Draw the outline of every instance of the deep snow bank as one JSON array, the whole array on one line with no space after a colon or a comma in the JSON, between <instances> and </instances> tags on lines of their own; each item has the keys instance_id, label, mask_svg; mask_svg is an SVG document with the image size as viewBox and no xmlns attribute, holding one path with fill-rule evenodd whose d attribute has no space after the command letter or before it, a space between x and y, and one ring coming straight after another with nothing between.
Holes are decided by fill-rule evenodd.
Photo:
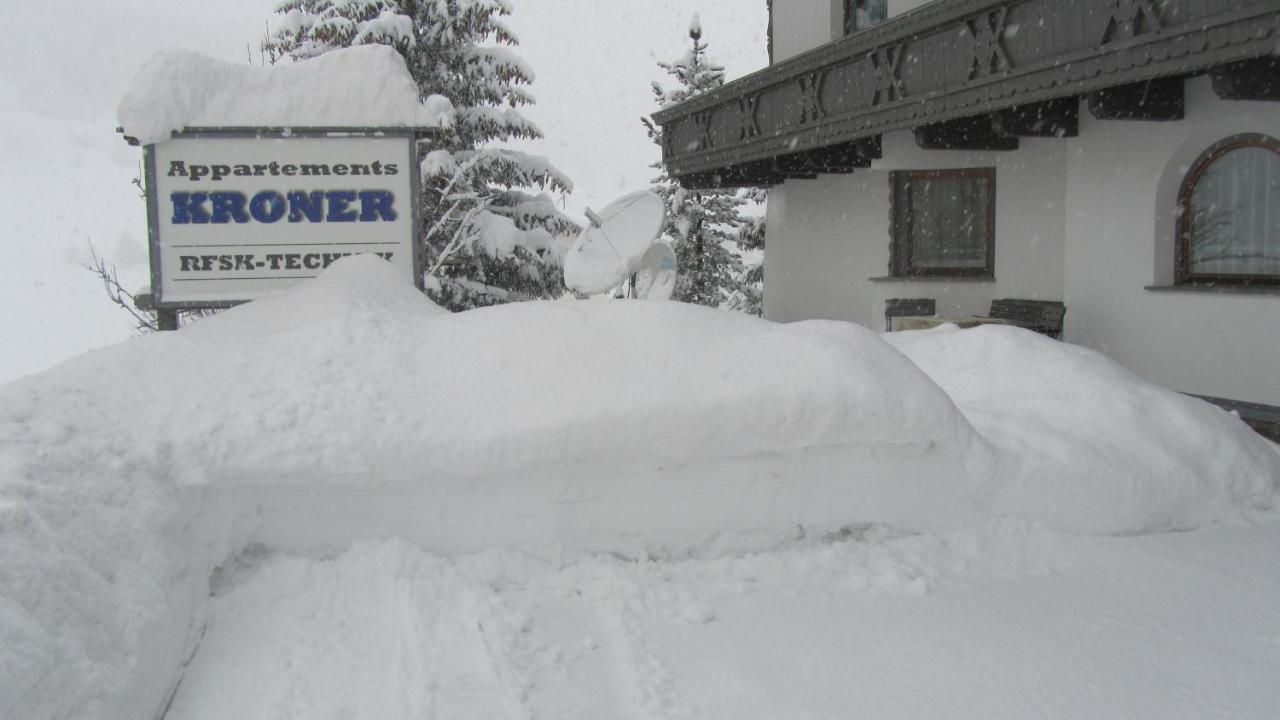
<instances>
[{"instance_id":1,"label":"deep snow bank","mask_svg":"<svg viewBox=\"0 0 1280 720\"><path fill-rule=\"evenodd\" d=\"M172 132L193 127L444 127L450 124L454 108L448 99L434 94L421 101L418 88L409 73L402 56L392 47L373 44L336 50L306 61L261 67L230 64L189 51L174 49L158 52L141 69L118 108L117 118L125 134L147 144L167 140Z\"/></svg>"},{"instance_id":2,"label":"deep snow bank","mask_svg":"<svg viewBox=\"0 0 1280 720\"><path fill-rule=\"evenodd\" d=\"M948 326L928 331L893 333L883 336L919 366L948 393L978 432L999 450L998 490L989 497L988 511L1034 519L1071 532L1122 534L1189 528L1250 510L1273 507L1280 484L1280 452L1236 417L1216 407L1144 381L1099 353L1016 328L989 325L965 331Z\"/></svg>"},{"instance_id":3,"label":"deep snow bank","mask_svg":"<svg viewBox=\"0 0 1280 720\"><path fill-rule=\"evenodd\" d=\"M437 552L515 545L525 552L553 543L628 553L686 548L740 549L793 529L876 521L922 530L980 518L982 507L1084 532L1126 532L1185 527L1271 504L1280 469L1276 450L1219 410L1148 385L1090 352L1005 328L888 335L919 367L865 328L830 321L782 325L687 305L628 302L527 303L451 315L432 305L381 259L348 257L309 284L210 318L180 332L148 336L82 357L0 391L0 718L149 718L162 705L204 624L210 571L251 541L305 549L399 536Z\"/></svg>"},{"instance_id":4,"label":"deep snow bank","mask_svg":"<svg viewBox=\"0 0 1280 720\"><path fill-rule=\"evenodd\" d=\"M432 305L380 259L359 256L341 261L314 282L200 322L180 332L148 336L92 353L0 390L0 717L149 718L163 702L202 626L210 570L253 539L289 548L400 535L439 550L549 542L626 551L710 541L740 548L722 535L877 520L917 526L973 512L967 465L981 460L981 445L944 393L901 356L865 329L831 322L783 326L732 314L675 304L587 302L531 303L449 315Z\"/></svg>"}]
</instances>

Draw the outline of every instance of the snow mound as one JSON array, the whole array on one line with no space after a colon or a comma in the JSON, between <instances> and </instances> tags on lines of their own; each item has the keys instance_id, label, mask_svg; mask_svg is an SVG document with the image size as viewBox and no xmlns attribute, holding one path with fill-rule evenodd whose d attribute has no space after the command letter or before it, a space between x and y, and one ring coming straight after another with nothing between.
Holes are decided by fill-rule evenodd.
<instances>
[{"instance_id":1,"label":"snow mound","mask_svg":"<svg viewBox=\"0 0 1280 720\"><path fill-rule=\"evenodd\" d=\"M477 477L549 465L558 467L634 460L665 463L697 462L852 444L955 444L969 441L968 428L943 392L875 335L854 325L831 323L778 325L749 317L680 304L554 302L513 304L453 315L443 312L395 275L393 267L371 255L343 259L312 284L220 314L178 334L118 348L121 358L99 358L98 366L133 372L122 356L153 357L157 396L181 386L182 423L158 413L141 411L135 419L189 461L179 470L181 483L298 482L382 483L394 479L422 482L441 477ZM138 388L121 389L116 403L139 405Z\"/></svg>"},{"instance_id":2,"label":"snow mound","mask_svg":"<svg viewBox=\"0 0 1280 720\"><path fill-rule=\"evenodd\" d=\"M977 431L1000 451L998 491L990 499L992 512L1031 518L1070 532L1117 534L1186 529L1248 511L1273 507L1280 484L1280 452L1236 417L1206 402L1148 383L1097 352L1013 327L987 326L966 330L945 326L936 330L885 334L885 338L920 367L947 392Z\"/></svg>"},{"instance_id":3,"label":"snow mound","mask_svg":"<svg viewBox=\"0 0 1280 720\"><path fill-rule=\"evenodd\" d=\"M157 53L142 67L118 108L117 119L125 134L147 145L168 139L172 132L194 127L448 127L454 111L449 99L433 94L423 101L401 55L389 46L373 44L337 50L306 61L261 67L230 64L188 51L173 48Z\"/></svg>"},{"instance_id":4,"label":"snow mound","mask_svg":"<svg viewBox=\"0 0 1280 720\"><path fill-rule=\"evenodd\" d=\"M205 625L210 572L251 542L304 551L400 537L433 551L564 546L642 554L709 542L730 550L782 533L870 520L922 527L972 515L982 444L940 388L875 334L854 325L821 322L781 325L721 311L669 303L556 302L516 304L457 314L443 313L375 256L343 258L312 283L219 314L178 332L140 337L0 388L0 713L13 718L153 718L163 706Z\"/></svg>"}]
</instances>

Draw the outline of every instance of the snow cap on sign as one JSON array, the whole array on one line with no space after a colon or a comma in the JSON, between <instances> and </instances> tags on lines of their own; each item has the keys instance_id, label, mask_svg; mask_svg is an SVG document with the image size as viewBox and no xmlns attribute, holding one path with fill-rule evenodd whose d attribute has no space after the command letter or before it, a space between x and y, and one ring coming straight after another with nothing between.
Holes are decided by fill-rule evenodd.
<instances>
[{"instance_id":1,"label":"snow cap on sign","mask_svg":"<svg viewBox=\"0 0 1280 720\"><path fill-rule=\"evenodd\" d=\"M142 67L117 109L117 119L125 135L147 144L165 140L175 131L196 127L449 127L454 111L449 99L435 94L423 99L400 54L391 47L373 44L337 50L305 61L263 67L229 64L187 50L171 49L158 52Z\"/></svg>"}]
</instances>

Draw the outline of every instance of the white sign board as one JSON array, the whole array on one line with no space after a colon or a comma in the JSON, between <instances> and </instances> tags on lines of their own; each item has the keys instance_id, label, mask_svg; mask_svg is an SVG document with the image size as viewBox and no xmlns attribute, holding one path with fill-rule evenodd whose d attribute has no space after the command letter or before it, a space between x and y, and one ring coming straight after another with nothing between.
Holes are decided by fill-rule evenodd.
<instances>
[{"instance_id":1,"label":"white sign board","mask_svg":"<svg viewBox=\"0 0 1280 720\"><path fill-rule=\"evenodd\" d=\"M388 135L372 132L361 134L256 137L242 134L179 136L148 147L148 195L152 261L152 285L158 307L195 307L225 305L259 298L315 276L340 256L375 252L403 270L406 278L416 283L416 204L417 180L414 135Z\"/></svg>"}]
</instances>

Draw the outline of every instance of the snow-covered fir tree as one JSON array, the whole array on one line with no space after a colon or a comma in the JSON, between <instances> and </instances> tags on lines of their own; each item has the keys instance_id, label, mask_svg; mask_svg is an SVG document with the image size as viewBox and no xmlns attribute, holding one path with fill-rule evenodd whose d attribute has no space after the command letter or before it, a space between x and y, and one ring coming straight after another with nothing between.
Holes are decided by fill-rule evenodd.
<instances>
[{"instance_id":1,"label":"snow-covered fir tree","mask_svg":"<svg viewBox=\"0 0 1280 720\"><path fill-rule=\"evenodd\" d=\"M572 182L542 157L501 148L502 141L543 137L542 132L517 109L535 102L528 89L535 73L513 50L519 40L505 23L512 10L507 0L288 0L277 7L275 27L263 45L271 61L308 59L337 48L370 43L393 45L403 56L423 95L441 94L453 102L456 113L449 137L423 152L423 227L421 232L429 292L437 302L454 310L514 300L555 297L565 292L560 265L567 237L577 232L576 223L559 211L549 191L569 192Z\"/></svg>"},{"instance_id":2,"label":"snow-covered fir tree","mask_svg":"<svg viewBox=\"0 0 1280 720\"><path fill-rule=\"evenodd\" d=\"M662 172L654 181L654 188L664 200L668 210L663 233L675 250L679 271L674 299L715 307L728 307L759 315L762 266L758 263L746 264L739 249L764 249L764 223L744 215L742 209L753 199L762 199L763 192L751 197L734 190L687 190L672 178L659 162L653 166ZM652 84L655 100L661 109L715 89L724 84L724 67L709 60L700 22L695 14L688 33L691 43L688 51L676 60L657 64L676 81L669 90L657 81ZM646 116L642 120L651 139L661 147L662 128Z\"/></svg>"}]
</instances>

